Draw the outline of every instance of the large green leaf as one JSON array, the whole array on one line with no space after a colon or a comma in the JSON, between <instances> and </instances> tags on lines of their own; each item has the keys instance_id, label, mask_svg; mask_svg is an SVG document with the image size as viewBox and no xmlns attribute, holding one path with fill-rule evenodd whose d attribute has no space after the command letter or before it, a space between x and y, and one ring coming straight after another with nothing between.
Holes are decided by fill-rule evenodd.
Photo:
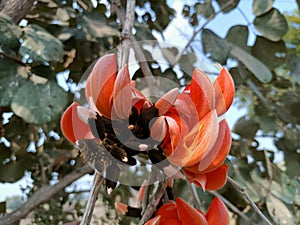
<instances>
[{"instance_id":1,"label":"large green leaf","mask_svg":"<svg viewBox=\"0 0 300 225\"><path fill-rule=\"evenodd\" d=\"M248 36L249 34L248 27L243 25L235 25L237 26L232 26L229 30L226 36L226 41L235 45L245 50L246 50L250 47L247 46Z\"/></svg>"},{"instance_id":2,"label":"large green leaf","mask_svg":"<svg viewBox=\"0 0 300 225\"><path fill-rule=\"evenodd\" d=\"M27 82L27 81L24 77L27 75L26 70L24 67L19 66L11 60L5 59L0 58L0 106L9 106L12 98L15 93L21 86Z\"/></svg>"},{"instance_id":3,"label":"large green leaf","mask_svg":"<svg viewBox=\"0 0 300 225\"><path fill-rule=\"evenodd\" d=\"M259 16L267 12L272 9L272 6L274 2L274 0L254 0L253 2L252 9L253 13L257 16Z\"/></svg>"},{"instance_id":4,"label":"large green leaf","mask_svg":"<svg viewBox=\"0 0 300 225\"><path fill-rule=\"evenodd\" d=\"M216 35L214 32L208 29L203 29L202 34L202 42L204 51L211 59L220 63L221 64L226 64L226 62L230 52L230 47L225 40Z\"/></svg>"},{"instance_id":5,"label":"large green leaf","mask_svg":"<svg viewBox=\"0 0 300 225\"><path fill-rule=\"evenodd\" d=\"M255 76L258 79L263 83L270 82L273 76L270 70L260 61L259 60L240 48L236 46L232 45L231 54L232 55L237 59L243 63Z\"/></svg>"},{"instance_id":6,"label":"large green leaf","mask_svg":"<svg viewBox=\"0 0 300 225\"><path fill-rule=\"evenodd\" d=\"M293 216L291 212L282 201L281 201L275 197L271 196L273 195L268 195L266 202L267 209L272 218L275 223L275 224L284 225L295 225L295 222Z\"/></svg>"},{"instance_id":7,"label":"large green leaf","mask_svg":"<svg viewBox=\"0 0 300 225\"><path fill-rule=\"evenodd\" d=\"M254 21L254 24L256 28L263 36L272 41L278 41L284 36L288 29L288 25L286 20L284 16L280 13L278 9L272 8L269 12L260 16L257 16Z\"/></svg>"},{"instance_id":8,"label":"large green leaf","mask_svg":"<svg viewBox=\"0 0 300 225\"><path fill-rule=\"evenodd\" d=\"M271 70L284 63L286 54L286 49L285 44L282 40L274 42L267 39L263 37L258 36L254 45L252 49L252 55L258 59L266 65Z\"/></svg>"},{"instance_id":9,"label":"large green leaf","mask_svg":"<svg viewBox=\"0 0 300 225\"><path fill-rule=\"evenodd\" d=\"M54 82L49 81L45 84L36 84L32 82L29 82L20 88L13 97L11 106L14 113L22 118L29 123L41 124L49 122L56 118L60 112L64 109L68 101L68 97L66 92L65 92Z\"/></svg>"},{"instance_id":10,"label":"large green leaf","mask_svg":"<svg viewBox=\"0 0 300 225\"><path fill-rule=\"evenodd\" d=\"M220 6L222 11L225 12L225 13L230 11L236 7L237 7L237 4L238 6L240 0L230 0L232 1L224 0L217 0L217 1Z\"/></svg>"},{"instance_id":11,"label":"large green leaf","mask_svg":"<svg viewBox=\"0 0 300 225\"><path fill-rule=\"evenodd\" d=\"M117 36L121 35L117 28L114 29L113 27L106 24L106 20L104 16L98 13L87 13L81 17L78 18L78 22L79 24L82 28L82 30L86 35L87 40L93 40L90 38L99 38L111 36Z\"/></svg>"},{"instance_id":12,"label":"large green leaf","mask_svg":"<svg viewBox=\"0 0 300 225\"><path fill-rule=\"evenodd\" d=\"M234 132L240 135L241 137L246 138L253 138L258 130L259 129L259 125L254 119L245 117L241 117L236 123L234 126L233 131Z\"/></svg>"},{"instance_id":13,"label":"large green leaf","mask_svg":"<svg viewBox=\"0 0 300 225\"><path fill-rule=\"evenodd\" d=\"M31 25L26 28L25 32L24 43L23 41L19 50L19 54L26 58L32 59L34 63L40 64L45 61L48 62L56 62L60 61L63 55L63 46L61 42L56 38L42 28L36 25Z\"/></svg>"},{"instance_id":14,"label":"large green leaf","mask_svg":"<svg viewBox=\"0 0 300 225\"><path fill-rule=\"evenodd\" d=\"M21 29L13 23L9 17L1 13L0 14L0 48L2 45L12 49L17 49L19 46L19 37L21 34Z\"/></svg>"}]
</instances>

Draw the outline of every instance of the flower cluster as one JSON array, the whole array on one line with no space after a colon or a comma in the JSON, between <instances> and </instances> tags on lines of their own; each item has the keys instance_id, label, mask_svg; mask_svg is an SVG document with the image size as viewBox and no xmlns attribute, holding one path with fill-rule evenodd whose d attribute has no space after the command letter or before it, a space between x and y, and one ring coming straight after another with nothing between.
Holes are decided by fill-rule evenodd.
<instances>
[{"instance_id":1,"label":"flower cluster","mask_svg":"<svg viewBox=\"0 0 300 225\"><path fill-rule=\"evenodd\" d=\"M87 108L82 106L75 102L66 110L62 117L61 124L62 132L69 141L77 144L82 140L94 140L88 144L102 143L114 160L108 163L107 167L117 168L119 163L125 163L134 166L136 162L135 155L140 154L147 155L149 159L154 165L163 162L159 169L163 169L170 164L177 168L181 168L189 182L193 182L204 189L211 190L219 189L225 184L228 169L224 162L231 145L231 137L228 125L223 115L231 105L234 95L234 86L232 78L225 68L221 70L219 75L213 83L206 74L197 69L193 71L191 83L180 93L177 88L169 91L154 103L150 101L135 87L135 83L131 81L129 71L127 66L117 70L117 57L113 53L103 57L98 60L86 82L85 94L89 105Z\"/></svg>"}]
</instances>

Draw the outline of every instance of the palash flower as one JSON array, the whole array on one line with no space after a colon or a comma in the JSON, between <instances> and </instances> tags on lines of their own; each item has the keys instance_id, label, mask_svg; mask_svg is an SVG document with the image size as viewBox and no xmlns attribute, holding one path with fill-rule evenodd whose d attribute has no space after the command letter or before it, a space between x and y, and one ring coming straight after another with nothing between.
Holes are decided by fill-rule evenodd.
<instances>
[{"instance_id":1,"label":"palash flower","mask_svg":"<svg viewBox=\"0 0 300 225\"><path fill-rule=\"evenodd\" d=\"M194 208L182 199L177 197L176 202L172 201L168 203L161 206L156 213L154 218L145 223L145 225L229 225L229 214L227 209L223 202L216 196L211 203L206 214L205 214L200 210Z\"/></svg>"},{"instance_id":2,"label":"palash flower","mask_svg":"<svg viewBox=\"0 0 300 225\"><path fill-rule=\"evenodd\" d=\"M232 78L226 69L222 69L216 80L212 83L206 74L196 69L193 73L191 82L182 93L178 95L173 107L165 114L168 129L167 136L161 146L169 161L174 165L181 167L189 181L207 190L214 190L219 189L225 184L227 175L228 166L223 164L229 151L231 144L231 134L227 123L223 116L232 103L234 95L234 84Z\"/></svg>"},{"instance_id":3,"label":"palash flower","mask_svg":"<svg viewBox=\"0 0 300 225\"><path fill-rule=\"evenodd\" d=\"M63 115L61 121L61 128L64 135L70 142L76 143L79 147L84 148L83 155L89 164L100 173L104 172L103 170L118 172L117 163L125 163L131 165L135 165L136 161L133 156L141 153L148 155L153 164L164 160L165 158L158 146L165 136L167 129L163 114L167 112L171 106L173 106L178 93L178 89L173 89L160 98L153 104L145 98L143 94L135 88L135 83L131 81L127 65L117 71L117 58L115 54L111 54L103 57L98 60L86 82L85 96L89 104L88 108L81 106L76 102L72 103L66 110ZM113 160L105 165L104 169L100 162L104 162L103 157L107 157L107 152L118 161ZM97 142L106 148L106 154L101 148L97 147ZM101 154L93 154L95 150L102 151ZM115 170L108 170L107 168L111 169L111 165ZM94 149L88 152L89 147ZM102 159L98 156L102 154ZM115 177L115 174L110 175ZM150 150L157 149L154 151Z\"/></svg>"},{"instance_id":4,"label":"palash flower","mask_svg":"<svg viewBox=\"0 0 300 225\"><path fill-rule=\"evenodd\" d=\"M193 73L191 84L187 86L183 92L179 94L176 88L168 92L154 103L148 101L140 91L135 88L135 83L131 81L127 65L117 71L117 58L114 53L103 57L98 60L86 82L85 94L89 105L88 109L75 102L69 106L63 115L61 121L62 132L68 140L81 146L97 148L97 143L101 143L116 161L112 160L104 169L115 167L115 173L120 173L116 163L124 163L135 166L136 161L133 156L141 153L147 155L153 164L166 161L159 169L167 168L169 162L177 167L182 168L188 180L195 183L205 189L212 190L221 188L226 183L227 165L223 165L231 144L231 135L226 121L222 117L231 105L234 94L234 86L231 75L223 68L213 84L206 75L197 69ZM95 167L96 163L89 151L84 151L85 155L89 164ZM98 165L103 161L100 157ZM104 152L102 155L107 156Z\"/></svg>"}]
</instances>

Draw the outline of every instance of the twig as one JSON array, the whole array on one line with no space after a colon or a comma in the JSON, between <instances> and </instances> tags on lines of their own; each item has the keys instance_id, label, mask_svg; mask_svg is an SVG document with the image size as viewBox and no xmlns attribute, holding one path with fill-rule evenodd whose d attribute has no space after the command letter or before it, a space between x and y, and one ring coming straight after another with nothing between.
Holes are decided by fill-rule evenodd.
<instances>
[{"instance_id":1,"label":"twig","mask_svg":"<svg viewBox=\"0 0 300 225\"><path fill-rule=\"evenodd\" d=\"M232 0L230 0L217 12L212 16L205 21L197 30L195 30L192 36L189 40L187 44L185 46L181 51L176 57L172 65L173 66L175 66L180 60L184 53L184 52L191 44L197 35L202 31L204 27L210 23L215 16L222 12L222 8L223 9L234 3L234 1Z\"/></svg>"},{"instance_id":2,"label":"twig","mask_svg":"<svg viewBox=\"0 0 300 225\"><path fill-rule=\"evenodd\" d=\"M81 225L86 225L90 224L92 217L95 203L98 197L99 190L101 186L105 180L102 176L102 175L97 172L95 172L95 174L92 188L90 192L90 196L87 203L86 208L84 213L83 218L80 224Z\"/></svg>"},{"instance_id":3,"label":"twig","mask_svg":"<svg viewBox=\"0 0 300 225\"><path fill-rule=\"evenodd\" d=\"M0 56L2 56L13 61L22 66L24 66L28 68L30 68L29 64L27 64L23 62L22 61L22 60L18 58L7 54L0 49Z\"/></svg>"},{"instance_id":4,"label":"twig","mask_svg":"<svg viewBox=\"0 0 300 225\"><path fill-rule=\"evenodd\" d=\"M28 199L21 207L6 215L2 217L0 217L0 225L9 225L13 224L17 222L28 215L28 213L35 209L37 206L49 200L59 193L59 192L84 175L93 171L88 165L85 166L77 169L64 177L60 182L53 186L48 185L44 186L43 186Z\"/></svg>"},{"instance_id":5,"label":"twig","mask_svg":"<svg viewBox=\"0 0 300 225\"><path fill-rule=\"evenodd\" d=\"M132 30L133 25L135 16L135 0L128 0L127 2L126 11L126 15L121 36L122 43L121 50L121 64L120 66L121 68L127 64L128 64L128 61L130 49L131 45L130 46L131 40L130 42L130 37Z\"/></svg>"},{"instance_id":6,"label":"twig","mask_svg":"<svg viewBox=\"0 0 300 225\"><path fill-rule=\"evenodd\" d=\"M245 197L250 204L251 206L254 210L261 218L265 224L269 225L273 225L272 224L265 216L260 210L253 200L251 198L247 192L246 193L246 188L242 186L234 180L231 177L227 176L228 181L238 190L239 190L241 194Z\"/></svg>"},{"instance_id":7,"label":"twig","mask_svg":"<svg viewBox=\"0 0 300 225\"><path fill-rule=\"evenodd\" d=\"M219 192L214 191L210 191L211 194L221 199L233 212L237 214L247 222L247 224L257 225L256 223L252 222L250 218L249 218L235 206L228 200L218 193Z\"/></svg>"},{"instance_id":8,"label":"twig","mask_svg":"<svg viewBox=\"0 0 300 225\"><path fill-rule=\"evenodd\" d=\"M194 183L191 183L187 182L187 184L191 190L191 191L193 198L194 203L194 207L199 209L201 207L201 203L199 197Z\"/></svg>"},{"instance_id":9,"label":"twig","mask_svg":"<svg viewBox=\"0 0 300 225\"><path fill-rule=\"evenodd\" d=\"M149 203L147 208L143 214L142 218L141 219L138 224L139 225L144 225L152 216L155 211L158 204L159 204L160 200L164 194L167 186L168 184L167 180L164 180L164 181L160 183L158 188L157 189L156 193L154 194L154 198Z\"/></svg>"}]
</instances>

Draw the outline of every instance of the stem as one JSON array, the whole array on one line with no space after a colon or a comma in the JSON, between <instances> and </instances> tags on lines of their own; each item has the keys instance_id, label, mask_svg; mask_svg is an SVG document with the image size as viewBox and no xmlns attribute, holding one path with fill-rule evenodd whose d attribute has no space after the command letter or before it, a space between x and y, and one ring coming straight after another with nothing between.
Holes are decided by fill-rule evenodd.
<instances>
[{"instance_id":1,"label":"stem","mask_svg":"<svg viewBox=\"0 0 300 225\"><path fill-rule=\"evenodd\" d=\"M194 207L199 209L201 207L201 203L199 197L194 183L189 183L188 181L187 184L191 190L192 196L193 194Z\"/></svg>"},{"instance_id":2,"label":"stem","mask_svg":"<svg viewBox=\"0 0 300 225\"><path fill-rule=\"evenodd\" d=\"M82 221L81 221L80 225L86 225L90 224L92 217L95 203L98 197L98 195L101 184L103 184L104 180L104 178L97 172L95 172L95 174L93 184L88 201L86 207L83 217Z\"/></svg>"},{"instance_id":3,"label":"stem","mask_svg":"<svg viewBox=\"0 0 300 225\"><path fill-rule=\"evenodd\" d=\"M159 187L158 187L156 192L154 195L155 197L149 202L148 206L143 214L142 218L141 219L138 224L139 225L144 225L152 216L155 211L158 204L159 204L160 200L164 194L167 186L168 184L167 180L162 181L164 182L159 183Z\"/></svg>"},{"instance_id":4,"label":"stem","mask_svg":"<svg viewBox=\"0 0 300 225\"><path fill-rule=\"evenodd\" d=\"M234 1L232 0L230 0L217 12L212 16L205 21L198 29L199 30L195 30L192 36L189 40L188 42L178 55L176 57L172 65L173 66L175 66L180 60L184 53L184 52L191 44L194 40L196 36L197 35L202 31L204 27L210 23L215 16L222 12L222 8L223 9L229 6L229 5L234 3Z\"/></svg>"},{"instance_id":5,"label":"stem","mask_svg":"<svg viewBox=\"0 0 300 225\"><path fill-rule=\"evenodd\" d=\"M92 169L87 165L85 166L77 169L72 172L64 177L63 178L60 182L53 186L47 185L43 186L37 191L22 205L20 207L14 211L0 218L0 225L8 225L13 224L25 217L39 205L53 198L65 188L75 181L77 180L84 175L88 173L92 172Z\"/></svg>"},{"instance_id":6,"label":"stem","mask_svg":"<svg viewBox=\"0 0 300 225\"><path fill-rule=\"evenodd\" d=\"M130 42L131 44L130 38L134 21L135 15L135 0L129 0L127 1L126 12L126 17L123 26L124 26L122 32L121 37L122 41L121 52L121 62L120 66L121 68L128 64L128 61L130 49L131 47Z\"/></svg>"},{"instance_id":7,"label":"stem","mask_svg":"<svg viewBox=\"0 0 300 225\"><path fill-rule=\"evenodd\" d=\"M228 181L238 190L239 190L241 194L245 197L250 204L251 206L254 210L261 218L265 224L269 225L273 225L272 224L265 216L260 210L253 200L251 198L247 192L246 193L246 188L242 186L234 180L231 177L227 176Z\"/></svg>"}]
</instances>

